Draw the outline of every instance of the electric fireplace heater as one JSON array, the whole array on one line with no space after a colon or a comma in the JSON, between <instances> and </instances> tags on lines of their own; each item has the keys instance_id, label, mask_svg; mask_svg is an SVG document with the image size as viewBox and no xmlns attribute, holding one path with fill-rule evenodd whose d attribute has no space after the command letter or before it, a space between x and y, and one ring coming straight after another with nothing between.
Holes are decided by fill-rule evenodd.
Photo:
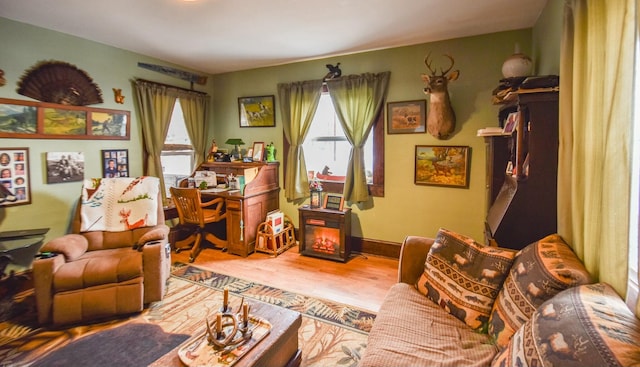
<instances>
[{"instance_id":1,"label":"electric fireplace heater","mask_svg":"<svg viewBox=\"0 0 640 367\"><path fill-rule=\"evenodd\" d=\"M346 209L341 211L321 209L311 209L308 207L303 207L299 209L300 219L300 252L304 255L345 262L348 260L351 251L350 220L350 209Z\"/></svg>"}]
</instances>

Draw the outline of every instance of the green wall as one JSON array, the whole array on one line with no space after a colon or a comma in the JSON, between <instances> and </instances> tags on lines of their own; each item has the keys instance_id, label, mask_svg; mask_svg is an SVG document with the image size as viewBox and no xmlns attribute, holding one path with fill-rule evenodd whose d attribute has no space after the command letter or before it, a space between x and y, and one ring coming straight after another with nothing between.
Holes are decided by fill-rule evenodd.
<instances>
[{"instance_id":1,"label":"green wall","mask_svg":"<svg viewBox=\"0 0 640 367\"><path fill-rule=\"evenodd\" d=\"M500 80L502 62L513 52L515 43L519 43L523 52L532 54L532 28L343 56L211 76L208 85L195 87L212 95L211 123L206 135L215 139L222 148L227 137L242 137L248 146L255 141L274 142L278 150L276 159L281 160L284 152L281 120L278 109L275 128L239 128L237 97L276 94L277 83L321 78L327 71L324 64L340 62L344 74L392 71L387 102L425 99L420 74L427 72L422 58L431 51L436 63L447 61L439 56L449 52L456 60L455 68L460 69L460 78L450 84L450 94L458 121L455 135L447 141L440 141L426 134L385 135L385 197L377 197L362 205L353 205L353 235L382 241L401 242L406 235L434 236L439 227L445 227L468 235L482 241L484 216L486 211L485 152L484 140L476 136L476 130L488 126L496 126L498 106L491 105L491 93ZM0 98L29 99L16 93L16 83L24 71L41 60L61 60L73 64L86 71L102 89L105 102L94 107L130 110L132 114L131 141L83 141L32 139L0 139L0 147L30 147L32 204L0 209L0 229L5 230L39 227L51 227L49 238L65 233L72 206L80 191L81 183L46 184L44 153L51 151L84 151L87 169L84 177L98 177L102 173L100 163L100 149L129 149L131 175L142 174L141 134L134 105L131 80L137 77L187 88L189 83L136 67L139 61L166 65L170 64L141 55L93 42L0 18L0 43L6 51L0 54L0 68L4 70L7 84L0 88ZM470 187L465 189L414 185L414 146L435 144L471 146ZM297 203L287 203L282 190L280 203L283 211L297 222ZM115 104L111 88L122 88L125 99L125 105Z\"/></svg>"},{"instance_id":2,"label":"green wall","mask_svg":"<svg viewBox=\"0 0 640 367\"><path fill-rule=\"evenodd\" d=\"M67 62L87 72L101 89L104 103L91 107L127 110L131 112L132 123L130 140L71 140L49 139L0 139L0 148L29 147L32 204L0 208L0 230L50 227L47 239L51 239L66 232L72 208L80 194L81 182L46 184L45 152L83 152L85 159L85 177L102 177L100 149L128 149L130 158L130 176L142 175L142 156L141 131L134 105L134 97L131 80L135 78L141 78L188 88L190 83L138 67L136 63L141 62L171 65L162 61L83 39L9 20L0 17L0 40L3 50L0 54L0 67L5 73L6 84L0 88L0 98L32 100L17 93L17 84L24 72L41 61L56 60ZM115 103L112 88L121 88L125 97L124 104ZM195 88L211 93L211 80L208 85Z\"/></svg>"},{"instance_id":3,"label":"green wall","mask_svg":"<svg viewBox=\"0 0 640 367\"><path fill-rule=\"evenodd\" d=\"M484 127L497 125L497 106L491 105L491 94L501 76L502 62L513 52L516 41L526 53L531 47L531 29L478 36L303 62L287 65L216 75L214 79L214 108L215 138L219 143L229 137L241 137L249 144L254 141L274 142L277 147L282 147L283 139L279 116L276 120L276 128L238 128L237 97L257 95L277 95L277 83L321 78L327 71L325 64L340 62L343 74L392 71L387 101L397 101L425 99L420 73L428 72L422 59L430 52L435 63L443 63L445 67L448 61L439 55L449 52L455 59L455 68L460 70L460 78L450 84L449 90L458 121L455 135L447 141L440 141L428 134L385 135L385 197L377 197L362 205L353 205L353 235L371 239L399 242L407 235L434 236L439 227L446 227L483 240L483 221L486 210L485 195L485 151L484 140L476 136L477 130ZM472 152L469 189L420 186L414 184L415 146L434 144L471 146ZM281 193L281 209L297 222L297 203L287 202ZM284 153L280 148L276 158L281 159Z\"/></svg>"}]
</instances>

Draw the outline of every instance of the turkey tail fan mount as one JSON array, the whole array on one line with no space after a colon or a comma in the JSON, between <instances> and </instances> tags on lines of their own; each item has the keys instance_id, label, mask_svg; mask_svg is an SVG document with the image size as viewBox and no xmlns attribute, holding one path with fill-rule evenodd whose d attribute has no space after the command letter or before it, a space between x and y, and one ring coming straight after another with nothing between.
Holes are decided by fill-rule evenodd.
<instances>
[{"instance_id":1,"label":"turkey tail fan mount","mask_svg":"<svg viewBox=\"0 0 640 367\"><path fill-rule=\"evenodd\" d=\"M82 106L94 104L103 103L103 100L100 88L95 84L90 76L84 71L69 63L58 61L44 61L37 64L25 72L18 83L18 93L42 102L47 102L67 105Z\"/></svg>"}]
</instances>

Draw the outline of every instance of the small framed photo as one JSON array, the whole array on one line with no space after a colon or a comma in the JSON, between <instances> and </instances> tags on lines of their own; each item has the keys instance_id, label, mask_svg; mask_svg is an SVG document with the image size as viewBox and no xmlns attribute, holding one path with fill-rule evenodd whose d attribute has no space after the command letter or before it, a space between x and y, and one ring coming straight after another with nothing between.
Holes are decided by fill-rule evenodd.
<instances>
[{"instance_id":1,"label":"small framed photo","mask_svg":"<svg viewBox=\"0 0 640 367\"><path fill-rule=\"evenodd\" d=\"M263 160L264 156L264 142L254 142L253 144L252 153L251 157L252 157L254 162L260 162Z\"/></svg>"},{"instance_id":2,"label":"small framed photo","mask_svg":"<svg viewBox=\"0 0 640 367\"><path fill-rule=\"evenodd\" d=\"M344 201L344 197L341 195L337 194L327 193L325 196L323 206L324 209L342 211L343 209Z\"/></svg>"},{"instance_id":3,"label":"small framed photo","mask_svg":"<svg viewBox=\"0 0 640 367\"><path fill-rule=\"evenodd\" d=\"M0 207L31 204L30 178L29 173L29 148L0 148Z\"/></svg>"},{"instance_id":4,"label":"small framed photo","mask_svg":"<svg viewBox=\"0 0 640 367\"><path fill-rule=\"evenodd\" d=\"M102 150L102 157L103 177L107 178L122 177L129 177L128 150L126 149L116 149L114 150Z\"/></svg>"},{"instance_id":5,"label":"small framed photo","mask_svg":"<svg viewBox=\"0 0 640 367\"><path fill-rule=\"evenodd\" d=\"M510 134L514 132L512 131L515 131L517 127L519 117L519 113L517 112L513 112L508 115L503 128L503 134Z\"/></svg>"},{"instance_id":6,"label":"small framed photo","mask_svg":"<svg viewBox=\"0 0 640 367\"><path fill-rule=\"evenodd\" d=\"M244 97L238 98L239 119L240 127L275 127L275 106L273 94L268 96Z\"/></svg>"},{"instance_id":7,"label":"small framed photo","mask_svg":"<svg viewBox=\"0 0 640 367\"><path fill-rule=\"evenodd\" d=\"M47 152L46 155L47 179L47 184L51 184L69 182L76 182L84 180L84 169L85 161L83 152Z\"/></svg>"},{"instance_id":8,"label":"small framed photo","mask_svg":"<svg viewBox=\"0 0 640 367\"><path fill-rule=\"evenodd\" d=\"M469 184L470 154L470 147L466 146L417 145L415 148L415 184L420 185L444 186L448 187L468 188Z\"/></svg>"},{"instance_id":9,"label":"small framed photo","mask_svg":"<svg viewBox=\"0 0 640 367\"><path fill-rule=\"evenodd\" d=\"M387 103L387 130L388 134L401 134L422 133L426 133L426 100L413 100L415 101L391 102Z\"/></svg>"}]
</instances>

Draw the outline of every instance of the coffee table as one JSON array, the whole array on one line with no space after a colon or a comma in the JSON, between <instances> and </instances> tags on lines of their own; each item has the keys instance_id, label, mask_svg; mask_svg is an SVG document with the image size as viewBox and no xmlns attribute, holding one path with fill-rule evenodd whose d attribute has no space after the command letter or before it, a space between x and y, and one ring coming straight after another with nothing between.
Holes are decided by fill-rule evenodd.
<instances>
[{"instance_id":1,"label":"coffee table","mask_svg":"<svg viewBox=\"0 0 640 367\"><path fill-rule=\"evenodd\" d=\"M258 301L253 300L249 300L251 307L251 314L267 320L272 326L269 334L238 361L233 367L266 366L277 366L298 367L301 362L301 353L298 346L298 333L302 320L300 313ZM180 345L167 354L154 362L151 366L184 366L178 356L178 350L183 346Z\"/></svg>"}]
</instances>

